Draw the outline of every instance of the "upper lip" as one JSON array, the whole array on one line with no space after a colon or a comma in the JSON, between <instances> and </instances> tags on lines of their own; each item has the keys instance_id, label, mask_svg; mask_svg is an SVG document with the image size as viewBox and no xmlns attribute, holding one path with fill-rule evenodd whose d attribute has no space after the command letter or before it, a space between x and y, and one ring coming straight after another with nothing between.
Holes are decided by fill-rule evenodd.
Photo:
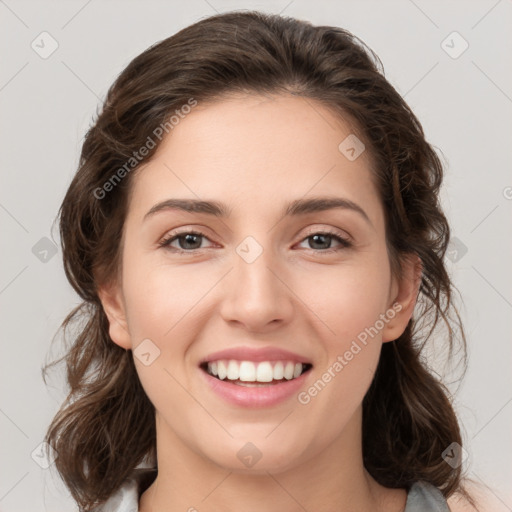
<instances>
[{"instance_id":1,"label":"upper lip","mask_svg":"<svg viewBox=\"0 0 512 512\"><path fill-rule=\"evenodd\" d=\"M273 347L254 348L240 346L242 347L235 347L219 351L212 353L205 357L200 361L200 365L210 361L226 360L253 361L255 362L268 361L278 361L283 360L292 361L298 363L304 363L311 364L310 358L293 352Z\"/></svg>"}]
</instances>

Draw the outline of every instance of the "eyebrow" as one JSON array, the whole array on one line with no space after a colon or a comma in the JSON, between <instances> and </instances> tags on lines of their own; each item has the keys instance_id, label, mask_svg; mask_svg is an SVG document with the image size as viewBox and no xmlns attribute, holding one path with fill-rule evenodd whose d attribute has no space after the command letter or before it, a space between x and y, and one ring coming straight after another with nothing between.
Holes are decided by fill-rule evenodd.
<instances>
[{"instance_id":1,"label":"eyebrow","mask_svg":"<svg viewBox=\"0 0 512 512\"><path fill-rule=\"evenodd\" d=\"M335 209L353 210L360 215L371 225L372 224L367 214L359 205L348 199L336 197L315 197L317 198L299 199L295 200L285 206L281 216L296 216ZM228 208L225 204L215 201L210 201L191 199L168 199L154 205L144 216L144 220L161 211L174 210L179 210L194 213L199 213L206 214L221 218L226 218L230 216L232 210Z\"/></svg>"}]
</instances>

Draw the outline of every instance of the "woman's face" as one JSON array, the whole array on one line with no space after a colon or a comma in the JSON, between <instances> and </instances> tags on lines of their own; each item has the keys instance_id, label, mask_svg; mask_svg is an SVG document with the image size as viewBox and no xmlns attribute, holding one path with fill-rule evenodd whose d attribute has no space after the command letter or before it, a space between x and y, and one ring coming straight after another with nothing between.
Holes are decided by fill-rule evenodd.
<instances>
[{"instance_id":1,"label":"woman's face","mask_svg":"<svg viewBox=\"0 0 512 512\"><path fill-rule=\"evenodd\" d=\"M149 164L140 168L134 178L123 235L122 278L117 287L100 292L115 343L132 350L139 378L156 411L159 450L187 450L232 471L281 471L305 462L329 447L360 444L361 403L376 370L382 343L397 338L405 328L414 305L415 291L392 278L385 240L384 212L369 167L369 157L348 126L318 102L295 96L265 97L247 94L196 107L174 127ZM200 206L180 208L172 199ZM323 204L320 198L339 203Z\"/></svg>"}]
</instances>

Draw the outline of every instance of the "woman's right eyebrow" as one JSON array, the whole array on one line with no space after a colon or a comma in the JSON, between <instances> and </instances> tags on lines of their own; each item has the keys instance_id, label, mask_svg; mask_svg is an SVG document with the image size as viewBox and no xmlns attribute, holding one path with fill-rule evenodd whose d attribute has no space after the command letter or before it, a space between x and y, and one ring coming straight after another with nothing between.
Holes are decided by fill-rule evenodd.
<instances>
[{"instance_id":1,"label":"woman's right eyebrow","mask_svg":"<svg viewBox=\"0 0 512 512\"><path fill-rule=\"evenodd\" d=\"M167 199L154 205L144 216L144 220L161 211L174 210L180 210L188 212L209 214L219 217L230 217L231 211L224 204L216 201L210 201L191 199L176 199Z\"/></svg>"},{"instance_id":2,"label":"woman's right eyebrow","mask_svg":"<svg viewBox=\"0 0 512 512\"><path fill-rule=\"evenodd\" d=\"M356 203L346 198L326 196L325 197L303 198L295 200L285 206L281 216L296 216L301 215L334 209L342 209L355 211L360 215L373 227L373 226L366 212ZM221 218L226 218L230 216L232 211L229 207L222 202L193 199L181 199L174 198L167 199L156 204L145 214L144 219L145 220L159 212L171 210L178 210L195 213L201 213L215 216Z\"/></svg>"}]
</instances>

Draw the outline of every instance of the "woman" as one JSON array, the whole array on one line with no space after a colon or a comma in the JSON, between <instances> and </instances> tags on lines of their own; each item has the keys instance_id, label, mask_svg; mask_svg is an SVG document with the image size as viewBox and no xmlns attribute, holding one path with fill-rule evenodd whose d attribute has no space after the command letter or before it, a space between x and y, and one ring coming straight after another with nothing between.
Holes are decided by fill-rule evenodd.
<instances>
[{"instance_id":1,"label":"woman","mask_svg":"<svg viewBox=\"0 0 512 512\"><path fill-rule=\"evenodd\" d=\"M463 329L451 301L452 285L443 263L450 229L437 199L444 171L415 116L383 75L380 59L351 33L336 27L316 27L303 21L255 12L234 12L206 18L153 46L132 61L111 87L100 115L85 137L79 170L69 188L59 214L66 276L84 302L64 320L85 319L66 357L70 396L49 427L46 440L57 452L56 466L81 510L273 510L422 512L448 510L447 498L458 495L471 499L463 487L460 462L461 438L458 422L443 384L426 367L420 351L438 324L444 324L447 348L454 349L457 328L464 349Z\"/></svg>"}]
</instances>

